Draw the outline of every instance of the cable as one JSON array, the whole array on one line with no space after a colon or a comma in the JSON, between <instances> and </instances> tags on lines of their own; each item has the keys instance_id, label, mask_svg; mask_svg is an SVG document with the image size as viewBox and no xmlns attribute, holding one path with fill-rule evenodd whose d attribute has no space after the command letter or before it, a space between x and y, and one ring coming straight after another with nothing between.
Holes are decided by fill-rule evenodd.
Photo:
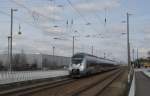
<instances>
[{"instance_id":1,"label":"cable","mask_svg":"<svg viewBox=\"0 0 150 96\"><path fill-rule=\"evenodd\" d=\"M38 27L40 26L35 26L35 24L32 24L28 22L24 21L18 17L16 16L14 16L14 20L15 18L16 20L26 24L28 24L35 28L40 29L42 31L44 31L43 28ZM2 11L0 9L0 14L1 14L5 15L10 16L10 14Z\"/></svg>"},{"instance_id":2,"label":"cable","mask_svg":"<svg viewBox=\"0 0 150 96\"><path fill-rule=\"evenodd\" d=\"M19 6L20 6L28 11L28 12L33 18L33 15L36 14L45 18L49 20L50 18L51 20L51 18L40 13L35 11L33 11L29 8L27 7L23 4L17 2L13 0L8 0L14 3ZM35 14L33 14L33 13L34 13Z\"/></svg>"},{"instance_id":3,"label":"cable","mask_svg":"<svg viewBox=\"0 0 150 96\"><path fill-rule=\"evenodd\" d=\"M49 19L47 20L52 19L50 17L46 16L35 11L33 11L29 8L24 5L17 2L13 0L10 0L11 2L16 4L21 7L27 10L27 11L33 19L34 23L33 25L32 23L32 26L41 30L42 31L46 31L44 27L40 27L38 23L39 22L35 22L38 21L39 16L43 17L45 19ZM36 16L37 16L37 17L36 18ZM28 22L28 24L29 24L29 23ZM30 25L31 25L31 24L30 23Z\"/></svg>"},{"instance_id":4,"label":"cable","mask_svg":"<svg viewBox=\"0 0 150 96\"><path fill-rule=\"evenodd\" d=\"M84 16L83 17L79 10L76 9L73 5L70 0L66 0L68 3L72 8L73 9L77 12L75 13L78 13L81 18L87 23L88 22ZM91 28L95 31L98 33L100 32L97 32L97 30L93 27L90 25Z\"/></svg>"},{"instance_id":5,"label":"cable","mask_svg":"<svg viewBox=\"0 0 150 96\"><path fill-rule=\"evenodd\" d=\"M55 17L54 19L53 17L51 18L40 13L35 11L33 11L29 8L27 7L23 4L21 4L13 0L9 0L12 2L18 5L19 6L20 6L25 9L26 9L33 19L35 24L35 25L39 27L39 26L38 22L35 21L38 21L39 16L43 17L45 19L49 20L53 18L54 21ZM44 31L46 31L44 27L43 26L39 28L42 29ZM38 16L37 18L35 17ZM33 13L34 13L34 14L33 15Z\"/></svg>"}]
</instances>

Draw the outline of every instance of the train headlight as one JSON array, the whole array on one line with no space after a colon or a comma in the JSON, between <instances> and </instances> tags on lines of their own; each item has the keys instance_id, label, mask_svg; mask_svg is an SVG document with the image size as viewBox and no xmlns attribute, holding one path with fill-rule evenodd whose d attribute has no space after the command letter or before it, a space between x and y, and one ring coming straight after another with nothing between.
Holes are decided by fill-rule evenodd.
<instances>
[{"instance_id":1,"label":"train headlight","mask_svg":"<svg viewBox=\"0 0 150 96\"><path fill-rule=\"evenodd\" d=\"M82 71L84 70L84 66L82 64L80 67L81 72Z\"/></svg>"}]
</instances>

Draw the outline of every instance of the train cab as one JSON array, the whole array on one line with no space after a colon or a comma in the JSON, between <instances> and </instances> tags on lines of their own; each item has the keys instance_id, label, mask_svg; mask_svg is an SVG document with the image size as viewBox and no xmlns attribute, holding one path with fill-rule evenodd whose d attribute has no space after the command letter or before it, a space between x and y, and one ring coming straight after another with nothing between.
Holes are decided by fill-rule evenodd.
<instances>
[{"instance_id":1,"label":"train cab","mask_svg":"<svg viewBox=\"0 0 150 96\"><path fill-rule=\"evenodd\" d=\"M77 54L73 56L72 57L71 63L69 69L71 75L79 75L83 73L85 68L85 61L84 56L85 55Z\"/></svg>"}]
</instances>

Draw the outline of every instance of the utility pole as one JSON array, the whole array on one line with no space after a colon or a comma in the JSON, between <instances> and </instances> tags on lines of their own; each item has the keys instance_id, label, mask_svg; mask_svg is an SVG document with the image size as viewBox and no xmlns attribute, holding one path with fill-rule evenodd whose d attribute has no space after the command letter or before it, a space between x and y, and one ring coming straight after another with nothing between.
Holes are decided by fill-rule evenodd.
<instances>
[{"instance_id":1,"label":"utility pole","mask_svg":"<svg viewBox=\"0 0 150 96\"><path fill-rule=\"evenodd\" d=\"M92 45L92 49L91 52L93 56L93 47Z\"/></svg>"},{"instance_id":2,"label":"utility pole","mask_svg":"<svg viewBox=\"0 0 150 96\"><path fill-rule=\"evenodd\" d=\"M139 55L138 51L138 47L137 49L137 65L139 68L139 60L138 57L139 59L138 53Z\"/></svg>"},{"instance_id":3,"label":"utility pole","mask_svg":"<svg viewBox=\"0 0 150 96\"><path fill-rule=\"evenodd\" d=\"M135 66L134 54L134 47L132 51L133 62L133 66Z\"/></svg>"},{"instance_id":4,"label":"utility pole","mask_svg":"<svg viewBox=\"0 0 150 96\"><path fill-rule=\"evenodd\" d=\"M55 56L55 46L51 47L53 48L53 65L55 61L54 54Z\"/></svg>"},{"instance_id":5,"label":"utility pole","mask_svg":"<svg viewBox=\"0 0 150 96\"><path fill-rule=\"evenodd\" d=\"M8 70L9 70L11 65L10 64L10 41L11 37L9 35L8 37Z\"/></svg>"},{"instance_id":6,"label":"utility pole","mask_svg":"<svg viewBox=\"0 0 150 96\"><path fill-rule=\"evenodd\" d=\"M53 46L53 57L55 54L55 46Z\"/></svg>"},{"instance_id":7,"label":"utility pole","mask_svg":"<svg viewBox=\"0 0 150 96\"><path fill-rule=\"evenodd\" d=\"M74 55L74 44L75 36L73 36L73 44L72 51L72 55Z\"/></svg>"},{"instance_id":8,"label":"utility pole","mask_svg":"<svg viewBox=\"0 0 150 96\"><path fill-rule=\"evenodd\" d=\"M127 48L128 60L128 68L130 71L131 64L130 51L130 44L129 31L129 15L131 14L127 13Z\"/></svg>"},{"instance_id":9,"label":"utility pole","mask_svg":"<svg viewBox=\"0 0 150 96\"><path fill-rule=\"evenodd\" d=\"M106 58L106 53L104 51L104 58Z\"/></svg>"},{"instance_id":10,"label":"utility pole","mask_svg":"<svg viewBox=\"0 0 150 96\"><path fill-rule=\"evenodd\" d=\"M16 9L12 9L11 7L11 22L10 35L10 39L11 37L10 42L10 66L9 71L12 71L12 46L13 34L13 12L18 10Z\"/></svg>"}]
</instances>

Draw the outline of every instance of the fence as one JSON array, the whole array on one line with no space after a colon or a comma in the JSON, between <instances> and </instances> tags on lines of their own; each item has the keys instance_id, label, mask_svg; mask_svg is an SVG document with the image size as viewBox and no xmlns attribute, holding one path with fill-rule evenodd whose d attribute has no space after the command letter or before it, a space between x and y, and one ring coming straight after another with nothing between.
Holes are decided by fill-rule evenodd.
<instances>
[{"instance_id":1,"label":"fence","mask_svg":"<svg viewBox=\"0 0 150 96\"><path fill-rule=\"evenodd\" d=\"M14 82L17 82L29 80L38 79L47 78L61 76L68 75L68 71L64 70L58 70L60 71L56 70L51 70L49 71L12 71L14 72L4 71L0 72L0 84L6 84Z\"/></svg>"}]
</instances>

